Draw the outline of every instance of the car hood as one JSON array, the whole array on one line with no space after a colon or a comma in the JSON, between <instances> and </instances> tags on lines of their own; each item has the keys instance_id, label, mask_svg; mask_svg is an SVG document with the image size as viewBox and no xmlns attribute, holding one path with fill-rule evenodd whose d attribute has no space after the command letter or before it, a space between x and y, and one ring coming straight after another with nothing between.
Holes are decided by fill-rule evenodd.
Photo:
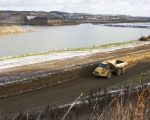
<instances>
[{"instance_id":1,"label":"car hood","mask_svg":"<svg viewBox=\"0 0 150 120\"><path fill-rule=\"evenodd\" d=\"M102 72L104 69L105 68L97 67L94 71L98 72Z\"/></svg>"}]
</instances>

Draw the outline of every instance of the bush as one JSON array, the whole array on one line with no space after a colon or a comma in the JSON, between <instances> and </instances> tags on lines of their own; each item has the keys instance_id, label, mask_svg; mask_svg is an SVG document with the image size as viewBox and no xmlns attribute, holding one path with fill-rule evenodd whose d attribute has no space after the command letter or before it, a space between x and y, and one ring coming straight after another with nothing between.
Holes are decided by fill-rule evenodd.
<instances>
[{"instance_id":1,"label":"bush","mask_svg":"<svg viewBox=\"0 0 150 120\"><path fill-rule=\"evenodd\" d=\"M150 91L149 86L148 87L145 83L139 85L142 87L134 88L127 88L123 90L121 90L117 92L110 92L106 90L104 90L104 91L100 89L96 90L91 90L90 94L86 97L82 97L78 99L80 102L80 104L77 104L59 107L53 107L49 106L45 108L45 110L40 113L35 114L31 113L27 114L28 113L23 113L18 114L15 120L20 120L20 117L28 118L23 120L148 120L150 116L149 105L149 98L150 94L149 89ZM67 112L65 119L62 119L63 117Z\"/></svg>"},{"instance_id":2,"label":"bush","mask_svg":"<svg viewBox=\"0 0 150 120\"><path fill-rule=\"evenodd\" d=\"M144 37L142 37L138 40L143 41L147 41L147 38L143 36Z\"/></svg>"},{"instance_id":3,"label":"bush","mask_svg":"<svg viewBox=\"0 0 150 120\"><path fill-rule=\"evenodd\" d=\"M144 36L143 36L138 40L143 41L150 41L150 35L146 37Z\"/></svg>"},{"instance_id":4,"label":"bush","mask_svg":"<svg viewBox=\"0 0 150 120\"><path fill-rule=\"evenodd\" d=\"M150 35L146 38L148 38L149 41L150 39Z\"/></svg>"}]
</instances>

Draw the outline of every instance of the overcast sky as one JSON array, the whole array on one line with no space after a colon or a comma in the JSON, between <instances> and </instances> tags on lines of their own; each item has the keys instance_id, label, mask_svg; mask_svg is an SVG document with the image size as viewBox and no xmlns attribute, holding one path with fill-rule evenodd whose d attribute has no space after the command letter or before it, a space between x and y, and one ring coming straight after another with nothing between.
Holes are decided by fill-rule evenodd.
<instances>
[{"instance_id":1,"label":"overcast sky","mask_svg":"<svg viewBox=\"0 0 150 120\"><path fill-rule=\"evenodd\" d=\"M0 0L0 10L27 10L27 11L31 10L38 11L38 10L43 11L58 11L75 12L89 13L98 14L122 14L138 16L150 16L150 0Z\"/></svg>"}]
</instances>

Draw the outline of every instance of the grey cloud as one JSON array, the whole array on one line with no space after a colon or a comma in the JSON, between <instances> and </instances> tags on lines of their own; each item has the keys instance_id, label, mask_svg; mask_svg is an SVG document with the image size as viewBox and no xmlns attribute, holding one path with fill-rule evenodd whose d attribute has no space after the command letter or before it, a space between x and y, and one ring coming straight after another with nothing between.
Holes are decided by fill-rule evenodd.
<instances>
[{"instance_id":1,"label":"grey cloud","mask_svg":"<svg viewBox=\"0 0 150 120\"><path fill-rule=\"evenodd\" d=\"M5 9L20 10L41 10L45 11L58 10L62 10L68 12L84 12L95 13L114 14L124 14L145 16L150 16L149 14L150 8L149 9L150 4L150 0L0 0L0 9L7 10Z\"/></svg>"}]
</instances>

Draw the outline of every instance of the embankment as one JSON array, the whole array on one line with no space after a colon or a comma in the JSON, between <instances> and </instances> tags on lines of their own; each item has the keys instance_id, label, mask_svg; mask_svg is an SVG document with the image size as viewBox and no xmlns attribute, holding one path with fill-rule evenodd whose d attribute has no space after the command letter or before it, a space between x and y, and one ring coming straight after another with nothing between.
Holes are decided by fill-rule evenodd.
<instances>
[{"instance_id":1,"label":"embankment","mask_svg":"<svg viewBox=\"0 0 150 120\"><path fill-rule=\"evenodd\" d=\"M99 63L91 63L93 64L88 64L80 66L77 66L76 68L65 70L49 71L43 71L42 74L35 74L34 79L29 78L29 80L27 81L20 81L9 84L3 85L0 86L0 95L1 97L5 97L13 95L22 93L36 90L49 87L60 84L70 81L83 78L90 76L92 76L92 72L94 69L98 64Z\"/></svg>"},{"instance_id":2,"label":"embankment","mask_svg":"<svg viewBox=\"0 0 150 120\"><path fill-rule=\"evenodd\" d=\"M45 69L42 67L43 70L39 71L30 71L29 73L29 69L26 70L28 71L26 74L25 71L22 73L14 74L14 72L10 72L9 74L13 74L8 76L2 77L0 82L2 83L2 80L4 80L4 83L0 85L0 95L1 97L5 97L18 94L36 90L53 86L64 83L69 81L76 80L84 78L87 78L91 76L93 71L96 67L98 65L99 61L114 59L119 59L127 61L130 65L133 65L139 63L139 62L148 61L150 60L150 53L149 49L146 49L146 47L140 48L142 47L137 47L136 49L132 49L132 52L128 53L129 49L126 49L121 51L114 51L110 53L108 53L102 54L106 56L105 57L100 54L102 58L98 58L101 57L97 54L94 55L89 57L82 58L78 58L78 60L77 61L73 61L71 62L72 59L74 60L74 58L68 59L70 60L64 60L61 64L66 66L65 66L60 69L58 68L54 70L50 69ZM66 68L65 67L69 64L70 64L70 67ZM74 63L77 62L76 65L72 66L72 64L76 64ZM36 65L36 70L38 66L39 67L40 66ZM9 81L7 83L7 77ZM81 64L79 66L79 63L83 63ZM144 49L143 51L140 49ZM147 48L149 48L148 45ZM147 52L144 51L148 50L147 51ZM46 65L45 65L46 67L48 66ZM83 62L84 60L84 64ZM86 64L85 62L86 60ZM6 85L5 83L6 81Z\"/></svg>"},{"instance_id":3,"label":"embankment","mask_svg":"<svg viewBox=\"0 0 150 120\"><path fill-rule=\"evenodd\" d=\"M44 110L47 105L54 106L58 106L66 104L71 103L82 93L84 93L84 95L87 95L91 89L102 89L110 87L118 83L120 83L129 79L133 77L141 74L142 73L146 73L149 69L150 71L150 62L142 62L144 63L139 63L136 65L128 69L124 75L116 76L112 76L112 78L108 80L105 78L94 77L90 75L91 76L86 75L87 77L81 79L77 79L70 82L68 82L64 84L57 85L53 87L46 88L38 90L23 94L11 96L6 98L0 99L0 107L1 115L7 116L11 119L13 115L13 118L17 113L21 112L20 111L29 113L30 112L34 113L40 111ZM137 79L138 80L141 78Z\"/></svg>"}]
</instances>

